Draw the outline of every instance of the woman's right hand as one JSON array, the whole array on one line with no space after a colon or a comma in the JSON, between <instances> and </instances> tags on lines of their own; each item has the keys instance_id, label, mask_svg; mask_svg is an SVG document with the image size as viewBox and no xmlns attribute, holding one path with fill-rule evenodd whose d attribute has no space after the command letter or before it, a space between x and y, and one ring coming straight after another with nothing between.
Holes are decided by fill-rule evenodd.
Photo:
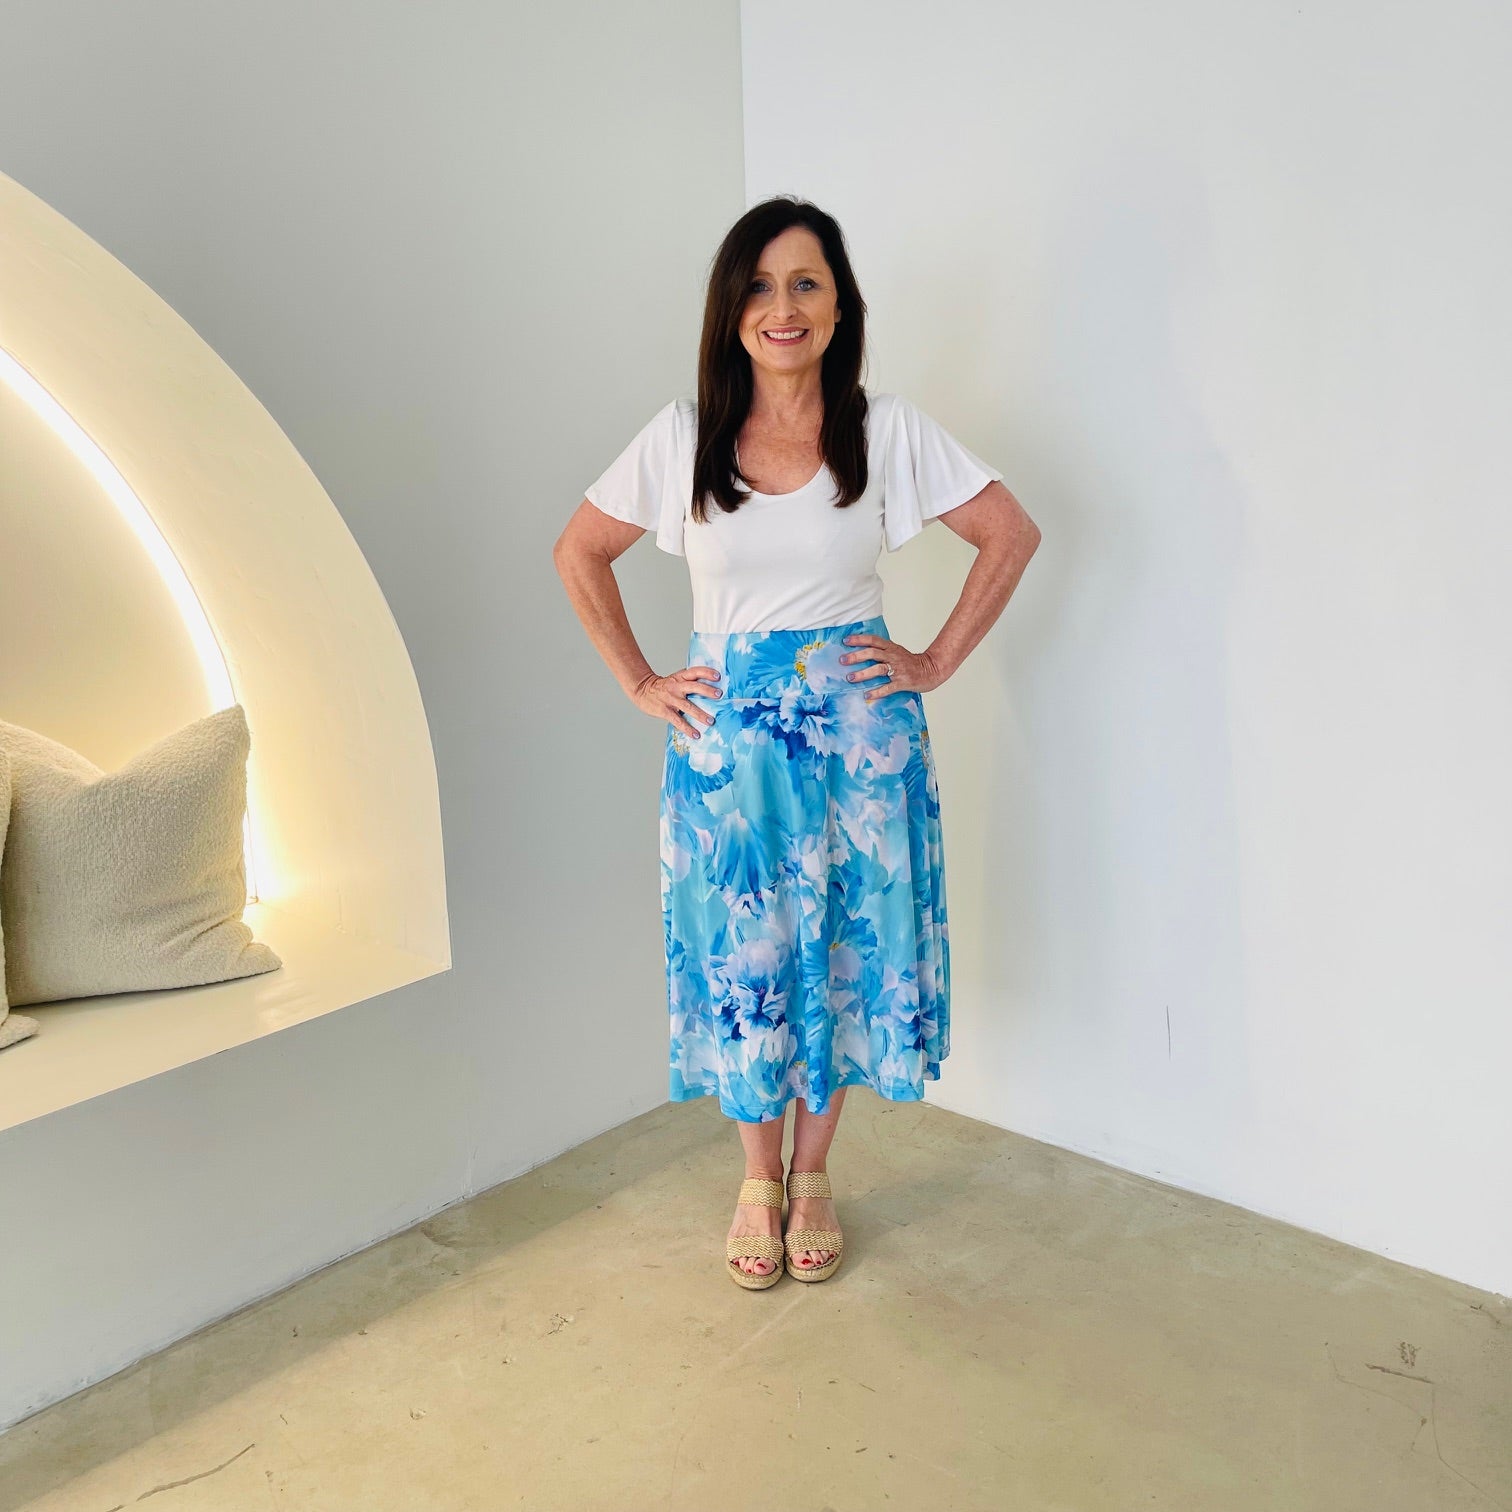
<instances>
[{"instance_id":1,"label":"woman's right hand","mask_svg":"<svg viewBox=\"0 0 1512 1512\"><path fill-rule=\"evenodd\" d=\"M695 718L707 725L714 723L714 714L693 704L691 694L718 699L721 695L718 683L719 669L706 666L691 666L666 675L653 675L640 684L631 696L634 704L644 712L668 722L696 739L701 736L693 722Z\"/></svg>"}]
</instances>

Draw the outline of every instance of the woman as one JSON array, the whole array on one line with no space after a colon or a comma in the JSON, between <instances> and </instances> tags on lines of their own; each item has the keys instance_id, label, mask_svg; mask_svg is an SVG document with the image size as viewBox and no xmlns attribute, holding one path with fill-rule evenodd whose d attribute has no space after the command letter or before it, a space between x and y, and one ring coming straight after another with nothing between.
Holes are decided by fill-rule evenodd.
<instances>
[{"instance_id":1,"label":"woman","mask_svg":"<svg viewBox=\"0 0 1512 1512\"><path fill-rule=\"evenodd\" d=\"M861 383L865 309L837 222L809 202L782 196L754 206L727 233L709 274L696 398L665 404L592 486L554 549L558 570L589 636L634 704L667 724L661 796L660 867L671 1034L670 1098L716 1097L741 1134L746 1167L726 1245L727 1273L742 1286L764 1290L786 1272L804 1282L827 1279L840 1264L842 1245L826 1164L848 1085L865 1084L891 1100L918 1100L949 1050L949 953L938 791L921 694L942 684L998 618L1039 541L1039 532L994 471L902 396L868 392ZM930 646L916 653L889 637L875 563L939 516L978 549L958 604ZM695 612L687 667L659 676L641 654L626 617L611 563L645 531L689 563ZM796 1100L787 1229L781 1229L784 1112Z\"/></svg>"}]
</instances>

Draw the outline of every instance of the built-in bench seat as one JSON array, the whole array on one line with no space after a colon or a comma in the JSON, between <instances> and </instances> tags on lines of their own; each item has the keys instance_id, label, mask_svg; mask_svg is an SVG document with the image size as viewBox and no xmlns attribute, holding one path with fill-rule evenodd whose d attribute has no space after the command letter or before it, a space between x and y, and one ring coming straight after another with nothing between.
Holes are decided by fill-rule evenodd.
<instances>
[{"instance_id":1,"label":"built-in bench seat","mask_svg":"<svg viewBox=\"0 0 1512 1512\"><path fill-rule=\"evenodd\" d=\"M16 1008L40 1023L38 1034L0 1051L0 1131L345 1007L353 1006L435 973L438 963L316 923L288 907L254 902L243 914L255 937L273 947L284 963L280 969L228 981L187 988L113 994Z\"/></svg>"}]
</instances>

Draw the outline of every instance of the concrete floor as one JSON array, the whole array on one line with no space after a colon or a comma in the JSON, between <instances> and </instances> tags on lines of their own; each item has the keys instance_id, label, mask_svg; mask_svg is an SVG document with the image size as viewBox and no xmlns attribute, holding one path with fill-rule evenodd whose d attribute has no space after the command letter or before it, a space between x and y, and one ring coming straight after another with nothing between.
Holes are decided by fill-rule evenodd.
<instances>
[{"instance_id":1,"label":"concrete floor","mask_svg":"<svg viewBox=\"0 0 1512 1512\"><path fill-rule=\"evenodd\" d=\"M853 1511L1011 1512L1278 1512L1478 1512L1512 1508L1512 1311L1506 1300L922 1104L892 1104L853 1088L830 1158L847 1257L833 1281L746 1293L720 1273L740 1173L737 1136L711 1099L663 1107L218 1323L0 1435L0 1512L112 1512L148 1501L152 1512L431 1512Z\"/></svg>"}]
</instances>

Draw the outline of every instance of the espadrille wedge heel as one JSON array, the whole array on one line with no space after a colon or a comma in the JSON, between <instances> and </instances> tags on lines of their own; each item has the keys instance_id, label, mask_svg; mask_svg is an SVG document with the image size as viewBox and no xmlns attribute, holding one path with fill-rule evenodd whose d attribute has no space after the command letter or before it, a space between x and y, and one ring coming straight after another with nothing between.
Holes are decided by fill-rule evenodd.
<instances>
[{"instance_id":1,"label":"espadrille wedge heel","mask_svg":"<svg viewBox=\"0 0 1512 1512\"><path fill-rule=\"evenodd\" d=\"M837 1230L805 1229L790 1230L784 1233L785 1266L787 1273L798 1280L806 1282L823 1281L835 1273L842 1260L843 1234ZM829 1177L826 1171L788 1172L786 1183L788 1200L805 1197L833 1198ZM831 1259L820 1265L799 1265L796 1260L797 1253L808 1249L833 1251Z\"/></svg>"},{"instance_id":2,"label":"espadrille wedge heel","mask_svg":"<svg viewBox=\"0 0 1512 1512\"><path fill-rule=\"evenodd\" d=\"M726 1239L727 1271L737 1284L747 1289L765 1289L776 1283L782 1275L783 1241L775 1235L748 1234ZM742 1182L737 1200L738 1205L766 1206L782 1209L783 1185L780 1180L764 1178L746 1178ZM760 1258L774 1262L773 1269L766 1274L743 1271L737 1262L742 1257Z\"/></svg>"}]
</instances>

